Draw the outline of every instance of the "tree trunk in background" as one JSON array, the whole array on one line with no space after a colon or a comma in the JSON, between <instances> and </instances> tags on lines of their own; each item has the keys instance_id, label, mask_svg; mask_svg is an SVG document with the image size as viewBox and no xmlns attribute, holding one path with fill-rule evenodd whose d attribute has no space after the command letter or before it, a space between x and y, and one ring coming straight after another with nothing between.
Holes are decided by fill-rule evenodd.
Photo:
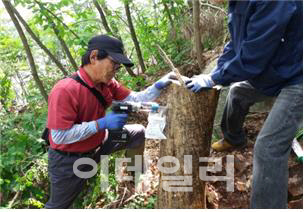
<instances>
[{"instance_id":1,"label":"tree trunk in background","mask_svg":"<svg viewBox=\"0 0 306 212\"><path fill-rule=\"evenodd\" d=\"M199 0L193 0L193 15L194 33L194 42L196 47L196 51L197 59L199 66L201 70L204 68L203 56L202 55L203 50L201 41L200 28L199 19L200 21L200 5Z\"/></svg>"},{"instance_id":2,"label":"tree trunk in background","mask_svg":"<svg viewBox=\"0 0 306 212\"><path fill-rule=\"evenodd\" d=\"M169 8L167 5L167 3L163 2L163 7L164 5L165 10L170 22L170 24L173 30L174 28L175 30L174 22L172 18L170 13Z\"/></svg>"},{"instance_id":3,"label":"tree trunk in background","mask_svg":"<svg viewBox=\"0 0 306 212\"><path fill-rule=\"evenodd\" d=\"M118 39L122 41L122 39L120 35L119 30L116 24L116 23L113 22L115 21L111 21L110 24L114 36L118 38ZM106 15L106 17L111 16L113 15L111 11L108 9L106 4L105 1L102 1L100 7L101 5L102 9Z\"/></svg>"},{"instance_id":4,"label":"tree trunk in background","mask_svg":"<svg viewBox=\"0 0 306 212\"><path fill-rule=\"evenodd\" d=\"M48 15L45 13L41 13L44 14L51 26L56 36L60 42L61 45L64 51L75 71L78 70L78 67L74 59L71 54L69 49L65 42L60 35L59 31L56 27L56 25L52 18ZM51 14L53 16L55 16L52 12L45 7L39 2L35 0L35 1L39 6L42 11L44 11L44 10ZM68 26L67 26L59 19L62 24L69 29ZM77 37L79 38L78 35Z\"/></svg>"},{"instance_id":5,"label":"tree trunk in background","mask_svg":"<svg viewBox=\"0 0 306 212\"><path fill-rule=\"evenodd\" d=\"M103 26L107 32L108 33L113 36L117 38L121 41L122 41L122 39L119 33L119 31L116 25L114 24L112 24L112 29L113 27L114 31L113 33L109 26L106 18L103 11L104 10L107 15L112 16L111 11L109 11L105 3L105 1L102 5L102 8L101 6L96 0L93 0L93 2L95 6L99 12L103 25ZM136 76L133 72L131 68L127 67L125 67L130 76L134 77ZM126 55L126 51L124 49L124 55Z\"/></svg>"},{"instance_id":6,"label":"tree trunk in background","mask_svg":"<svg viewBox=\"0 0 306 212\"><path fill-rule=\"evenodd\" d=\"M173 12L174 18L175 19L177 19L178 18L176 12L176 6L174 5L175 1L170 1L171 9L171 10L175 12ZM169 9L169 11L170 11L170 10Z\"/></svg>"},{"instance_id":7,"label":"tree trunk in background","mask_svg":"<svg viewBox=\"0 0 306 212\"><path fill-rule=\"evenodd\" d=\"M28 94L27 93L25 88L25 84L18 70L16 69L14 69L14 70L16 74L21 87L24 98L25 99L27 99Z\"/></svg>"},{"instance_id":8,"label":"tree trunk in background","mask_svg":"<svg viewBox=\"0 0 306 212\"><path fill-rule=\"evenodd\" d=\"M50 10L48 8L44 7L45 6L38 1L36 0L33 1L36 2L39 6L40 8L45 10L50 14L56 19L69 31L78 39L81 40L81 38L72 30L56 15ZM81 42L82 45L85 46L86 46L86 43Z\"/></svg>"},{"instance_id":9,"label":"tree trunk in background","mask_svg":"<svg viewBox=\"0 0 306 212\"><path fill-rule=\"evenodd\" d=\"M100 15L100 19L101 18L104 29L108 32L107 33L113 36L115 35L113 33L109 26L103 11L100 5L97 1L98 0L93 0L94 5L98 11Z\"/></svg>"},{"instance_id":10,"label":"tree trunk in background","mask_svg":"<svg viewBox=\"0 0 306 212\"><path fill-rule=\"evenodd\" d=\"M219 93L218 89L212 89L195 94L184 87L173 84L168 87L169 91L166 118L167 120L165 132L167 139L160 142L160 161L162 157L167 156L177 158L180 164L178 171L175 167L173 162L167 160L162 163L158 167L160 171L160 166L166 169L170 167L176 171L167 174L161 170L157 204L157 208L206 208L205 188L206 182L201 180L199 174L200 163L199 161L200 157L208 157L210 154L210 149L215 113L218 101ZM180 188L192 189L189 191L167 191L167 182L170 189L179 189L177 181L170 181L166 181L171 176L177 177L182 176L189 179L185 179L186 184L182 184L184 180L180 180L181 185L185 186ZM171 182L175 185L177 186L170 186ZM183 160L186 155L186 161Z\"/></svg>"},{"instance_id":11,"label":"tree trunk in background","mask_svg":"<svg viewBox=\"0 0 306 212\"><path fill-rule=\"evenodd\" d=\"M55 23L52 20L51 22L51 26L55 34L60 42L61 45L70 62L76 72L78 69L78 67L74 59L71 54L69 49L65 42L62 38L59 33L59 31L56 27ZM51 20L50 18L49 20Z\"/></svg>"},{"instance_id":12,"label":"tree trunk in background","mask_svg":"<svg viewBox=\"0 0 306 212\"><path fill-rule=\"evenodd\" d=\"M50 58L57 66L62 72L65 77L66 75L67 77L68 73L63 66L55 57L48 49L40 40L31 29L29 26L16 9L12 5L12 8L15 14L18 18L21 23L22 23L24 27L32 38L41 48Z\"/></svg>"},{"instance_id":13,"label":"tree trunk in background","mask_svg":"<svg viewBox=\"0 0 306 212\"><path fill-rule=\"evenodd\" d=\"M177 48L177 52L181 52L181 49L179 44L177 40L177 30L174 23L173 18L172 18L170 10L166 2L163 2L163 5L166 13L169 19L171 27L171 37L174 41Z\"/></svg>"},{"instance_id":14,"label":"tree trunk in background","mask_svg":"<svg viewBox=\"0 0 306 212\"><path fill-rule=\"evenodd\" d=\"M132 39L135 47L139 63L141 67L143 74L145 71L145 66L142 55L141 51L134 28L132 21L131 15L130 12L129 5L127 1L124 2L125 10L126 14L130 30Z\"/></svg>"},{"instance_id":15,"label":"tree trunk in background","mask_svg":"<svg viewBox=\"0 0 306 212\"><path fill-rule=\"evenodd\" d=\"M22 41L24 47L26 51L27 59L28 59L31 70L32 75L40 91L46 102L48 102L48 96L46 91L44 88L43 84L38 76L35 64L33 57L25 35L17 19L14 14L12 7L13 9L13 7L9 1L3 0L2 1L3 3L15 26L20 37Z\"/></svg>"},{"instance_id":16,"label":"tree trunk in background","mask_svg":"<svg viewBox=\"0 0 306 212\"><path fill-rule=\"evenodd\" d=\"M157 21L157 22L154 22L158 25L158 15L159 16L157 11L157 7L158 7L156 3L156 0L152 0L154 11L155 21Z\"/></svg>"}]
</instances>

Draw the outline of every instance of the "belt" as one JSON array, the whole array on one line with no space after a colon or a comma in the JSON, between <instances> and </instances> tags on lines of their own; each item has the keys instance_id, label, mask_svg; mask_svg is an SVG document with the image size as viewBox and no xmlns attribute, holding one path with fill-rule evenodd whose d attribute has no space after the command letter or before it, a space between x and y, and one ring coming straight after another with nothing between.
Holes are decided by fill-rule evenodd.
<instances>
[{"instance_id":1,"label":"belt","mask_svg":"<svg viewBox=\"0 0 306 212\"><path fill-rule=\"evenodd\" d=\"M89 152L68 152L56 149L51 149L58 153L65 156L70 156L68 157L72 156L85 157L91 156L97 151L95 151L96 149L93 150Z\"/></svg>"}]
</instances>

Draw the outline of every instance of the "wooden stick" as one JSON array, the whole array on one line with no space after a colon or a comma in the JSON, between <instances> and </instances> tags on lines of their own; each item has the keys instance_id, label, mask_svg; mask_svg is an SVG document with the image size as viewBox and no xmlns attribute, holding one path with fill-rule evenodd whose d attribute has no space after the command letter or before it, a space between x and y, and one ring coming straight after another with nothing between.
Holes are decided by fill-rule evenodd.
<instances>
[{"instance_id":1,"label":"wooden stick","mask_svg":"<svg viewBox=\"0 0 306 212\"><path fill-rule=\"evenodd\" d=\"M182 78L182 77L177 68L175 68L172 62L167 55L159 45L156 45L160 54L164 60L170 67L174 72L176 75L179 81L182 86L186 87L183 79Z\"/></svg>"},{"instance_id":2,"label":"wooden stick","mask_svg":"<svg viewBox=\"0 0 306 212\"><path fill-rule=\"evenodd\" d=\"M223 14L227 15L227 12L221 8L214 5L210 4L206 2L202 2L201 1L202 5L213 8L214 9L221 11Z\"/></svg>"},{"instance_id":3,"label":"wooden stick","mask_svg":"<svg viewBox=\"0 0 306 212\"><path fill-rule=\"evenodd\" d=\"M121 206L126 193L127 189L125 186L124 191L124 192L119 205L118 208Z\"/></svg>"},{"instance_id":4,"label":"wooden stick","mask_svg":"<svg viewBox=\"0 0 306 212\"><path fill-rule=\"evenodd\" d=\"M8 208L13 208L11 207L15 204L14 203L18 197L19 197L21 192L20 193L20 189L15 195L11 201L9 203Z\"/></svg>"},{"instance_id":5,"label":"wooden stick","mask_svg":"<svg viewBox=\"0 0 306 212\"><path fill-rule=\"evenodd\" d=\"M123 204L125 204L129 202L131 200L137 197L138 196L140 195L136 193L136 194L131 195L128 199L124 200Z\"/></svg>"}]
</instances>

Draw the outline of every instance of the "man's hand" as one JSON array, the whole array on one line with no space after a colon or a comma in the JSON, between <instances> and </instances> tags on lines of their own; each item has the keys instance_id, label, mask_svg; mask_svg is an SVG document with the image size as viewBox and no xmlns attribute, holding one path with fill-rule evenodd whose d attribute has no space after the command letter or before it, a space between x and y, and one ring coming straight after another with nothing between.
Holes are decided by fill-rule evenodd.
<instances>
[{"instance_id":1,"label":"man's hand","mask_svg":"<svg viewBox=\"0 0 306 212\"><path fill-rule=\"evenodd\" d=\"M127 120L128 116L127 114L121 114L109 113L111 114L108 114L104 117L99 119L96 121L97 123L98 130L111 129L121 129L125 124Z\"/></svg>"},{"instance_id":2,"label":"man's hand","mask_svg":"<svg viewBox=\"0 0 306 212\"><path fill-rule=\"evenodd\" d=\"M174 73L175 72L171 72L165 75L154 84L156 88L160 90L166 88L170 83L171 85L171 81L174 79L176 79L176 77Z\"/></svg>"},{"instance_id":3,"label":"man's hand","mask_svg":"<svg viewBox=\"0 0 306 212\"><path fill-rule=\"evenodd\" d=\"M203 75L199 75L186 81L185 84L189 90L194 91L192 92L197 92L201 91L205 89L209 89L213 87L215 84L211 78L211 76L210 75L202 74Z\"/></svg>"}]
</instances>

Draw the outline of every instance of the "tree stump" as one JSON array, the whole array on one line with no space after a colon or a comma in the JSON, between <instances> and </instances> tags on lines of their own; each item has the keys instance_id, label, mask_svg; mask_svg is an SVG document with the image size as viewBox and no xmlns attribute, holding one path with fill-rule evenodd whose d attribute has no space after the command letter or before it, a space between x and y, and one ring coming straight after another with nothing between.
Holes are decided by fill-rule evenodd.
<instances>
[{"instance_id":1,"label":"tree stump","mask_svg":"<svg viewBox=\"0 0 306 212\"><path fill-rule=\"evenodd\" d=\"M181 86L174 84L169 86L169 94L168 98L167 122L165 132L167 140L162 140L160 146L160 159L158 162L158 167L161 172L157 204L157 208L206 208L205 182L200 179L199 174L199 168L204 166L203 162L199 162L199 157L208 157L210 153L211 138L212 136L214 119L219 96L219 90L215 88L197 93L194 93ZM179 181L171 181L174 177ZM184 191L180 191L183 186ZM179 161L180 167L177 166ZM170 189L171 187L171 191L165 191ZM185 177L185 183L183 180Z\"/></svg>"}]
</instances>

